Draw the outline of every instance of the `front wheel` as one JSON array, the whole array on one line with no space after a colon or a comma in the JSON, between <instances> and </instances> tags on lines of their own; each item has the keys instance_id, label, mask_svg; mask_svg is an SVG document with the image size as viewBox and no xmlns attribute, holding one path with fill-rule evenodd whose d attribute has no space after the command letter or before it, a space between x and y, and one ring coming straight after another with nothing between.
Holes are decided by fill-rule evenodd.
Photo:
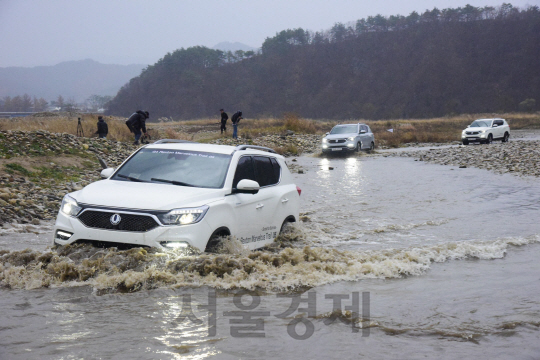
<instances>
[{"instance_id":1,"label":"front wheel","mask_svg":"<svg viewBox=\"0 0 540 360\"><path fill-rule=\"evenodd\" d=\"M371 142L369 150L370 152L374 150L375 147L374 142Z\"/></svg>"},{"instance_id":2,"label":"front wheel","mask_svg":"<svg viewBox=\"0 0 540 360\"><path fill-rule=\"evenodd\" d=\"M217 229L211 236L209 240L205 249L205 252L213 253L217 253L221 250L223 246L223 239L230 235L229 232L224 229Z\"/></svg>"},{"instance_id":3,"label":"front wheel","mask_svg":"<svg viewBox=\"0 0 540 360\"><path fill-rule=\"evenodd\" d=\"M493 142L493 138L492 134L489 134L487 139L485 143L487 144L491 144Z\"/></svg>"},{"instance_id":4,"label":"front wheel","mask_svg":"<svg viewBox=\"0 0 540 360\"><path fill-rule=\"evenodd\" d=\"M504 138L503 136L502 141L503 143L508 142L509 138L509 134L506 132L505 131Z\"/></svg>"},{"instance_id":5,"label":"front wheel","mask_svg":"<svg viewBox=\"0 0 540 360\"><path fill-rule=\"evenodd\" d=\"M362 142L358 142L355 149L356 152L360 152L362 150L361 143Z\"/></svg>"},{"instance_id":6,"label":"front wheel","mask_svg":"<svg viewBox=\"0 0 540 360\"><path fill-rule=\"evenodd\" d=\"M466 139L463 139L462 141L463 145L468 145L469 143L470 142Z\"/></svg>"}]
</instances>

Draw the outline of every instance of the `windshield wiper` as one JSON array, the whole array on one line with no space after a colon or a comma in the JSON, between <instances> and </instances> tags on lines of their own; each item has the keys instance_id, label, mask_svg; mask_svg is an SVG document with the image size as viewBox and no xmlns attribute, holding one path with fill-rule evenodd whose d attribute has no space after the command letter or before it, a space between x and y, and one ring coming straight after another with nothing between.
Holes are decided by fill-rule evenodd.
<instances>
[{"instance_id":1,"label":"windshield wiper","mask_svg":"<svg viewBox=\"0 0 540 360\"><path fill-rule=\"evenodd\" d=\"M169 183L175 185L185 186L192 187L196 187L196 185L193 185L191 184L178 181L170 180L155 178L151 178L151 181L155 181Z\"/></svg>"},{"instance_id":2,"label":"windshield wiper","mask_svg":"<svg viewBox=\"0 0 540 360\"><path fill-rule=\"evenodd\" d=\"M132 177L121 174L117 174L118 177L125 178L131 181L138 182L144 182L146 181L142 180Z\"/></svg>"}]
</instances>

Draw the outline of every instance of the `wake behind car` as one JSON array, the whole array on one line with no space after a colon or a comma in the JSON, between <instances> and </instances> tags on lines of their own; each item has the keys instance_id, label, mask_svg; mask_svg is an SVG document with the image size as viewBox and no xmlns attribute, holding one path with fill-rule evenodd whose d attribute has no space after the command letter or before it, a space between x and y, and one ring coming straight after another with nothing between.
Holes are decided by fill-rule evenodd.
<instances>
[{"instance_id":1,"label":"wake behind car","mask_svg":"<svg viewBox=\"0 0 540 360\"><path fill-rule=\"evenodd\" d=\"M328 133L326 135L322 140L322 153L367 150L373 150L375 146L375 141L374 136L368 125L357 123L359 124L349 124L337 125Z\"/></svg>"},{"instance_id":2,"label":"wake behind car","mask_svg":"<svg viewBox=\"0 0 540 360\"><path fill-rule=\"evenodd\" d=\"M249 249L255 249L271 243L278 235L284 224L298 220L300 190L294 183L283 157L270 149L256 146L242 145L236 147L195 143L178 140L161 140L141 148L133 154L116 169L108 168L101 172L103 180L92 183L81 190L65 195L56 220L53 243L63 245L79 242L98 242L169 248L196 248L201 251L212 251L221 237L230 235L236 237Z\"/></svg>"},{"instance_id":3,"label":"wake behind car","mask_svg":"<svg viewBox=\"0 0 540 360\"><path fill-rule=\"evenodd\" d=\"M492 143L493 140L500 140L503 142L507 142L510 135L510 129L505 119L497 118L491 119L476 119L472 124L467 126L467 128L463 130L461 136L463 145L467 145L472 142L476 142L488 144Z\"/></svg>"}]
</instances>

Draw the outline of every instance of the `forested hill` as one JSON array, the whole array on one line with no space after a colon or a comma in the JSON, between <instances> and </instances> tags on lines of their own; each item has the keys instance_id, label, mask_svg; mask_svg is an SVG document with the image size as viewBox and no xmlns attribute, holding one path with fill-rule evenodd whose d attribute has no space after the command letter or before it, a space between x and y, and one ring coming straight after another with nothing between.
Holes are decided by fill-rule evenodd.
<instances>
[{"instance_id":1,"label":"forested hill","mask_svg":"<svg viewBox=\"0 0 540 360\"><path fill-rule=\"evenodd\" d=\"M377 16L359 20L350 27L339 23L326 32L314 33L302 29L286 30L265 41L259 54L237 53L233 56L203 47L181 49L165 56L123 87L109 105L109 113L127 116L138 108L150 111L152 120L164 115L182 119L215 116L222 106L231 113L239 109L249 118L294 112L304 117L341 119L352 118L375 119L405 117L430 117L456 113L514 111L520 102L531 98L540 101L540 11L538 6L518 9L507 3L498 8L476 8L468 5L463 8L425 11L422 15L414 12L407 16Z\"/></svg>"}]
</instances>

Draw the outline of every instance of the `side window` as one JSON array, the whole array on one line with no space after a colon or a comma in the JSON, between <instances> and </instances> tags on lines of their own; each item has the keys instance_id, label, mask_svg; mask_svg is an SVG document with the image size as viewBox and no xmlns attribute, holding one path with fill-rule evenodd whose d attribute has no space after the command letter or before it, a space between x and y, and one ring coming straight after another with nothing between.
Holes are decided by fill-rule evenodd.
<instances>
[{"instance_id":1,"label":"side window","mask_svg":"<svg viewBox=\"0 0 540 360\"><path fill-rule=\"evenodd\" d=\"M280 170L279 165L275 159L267 157L259 156L254 157L256 171L256 175L257 181L261 187L266 186L277 184L279 182Z\"/></svg>"},{"instance_id":2,"label":"side window","mask_svg":"<svg viewBox=\"0 0 540 360\"><path fill-rule=\"evenodd\" d=\"M255 177L253 164L252 160L250 156L244 156L239 159L234 178L232 188L236 188L239 181L245 179L257 181Z\"/></svg>"},{"instance_id":3,"label":"side window","mask_svg":"<svg viewBox=\"0 0 540 360\"><path fill-rule=\"evenodd\" d=\"M256 170L256 180L261 187L271 185L273 176L273 167L270 158L266 157L256 156L254 158Z\"/></svg>"},{"instance_id":4,"label":"side window","mask_svg":"<svg viewBox=\"0 0 540 360\"><path fill-rule=\"evenodd\" d=\"M361 130L368 132L368 129L366 125L361 125Z\"/></svg>"},{"instance_id":5,"label":"side window","mask_svg":"<svg viewBox=\"0 0 540 360\"><path fill-rule=\"evenodd\" d=\"M500 126L504 125L502 120L495 120L494 123L495 124L499 126Z\"/></svg>"},{"instance_id":6,"label":"side window","mask_svg":"<svg viewBox=\"0 0 540 360\"><path fill-rule=\"evenodd\" d=\"M273 167L273 176L272 183L275 184L279 182L280 181L281 173L281 168L279 164L275 158L271 158L271 160Z\"/></svg>"}]
</instances>

